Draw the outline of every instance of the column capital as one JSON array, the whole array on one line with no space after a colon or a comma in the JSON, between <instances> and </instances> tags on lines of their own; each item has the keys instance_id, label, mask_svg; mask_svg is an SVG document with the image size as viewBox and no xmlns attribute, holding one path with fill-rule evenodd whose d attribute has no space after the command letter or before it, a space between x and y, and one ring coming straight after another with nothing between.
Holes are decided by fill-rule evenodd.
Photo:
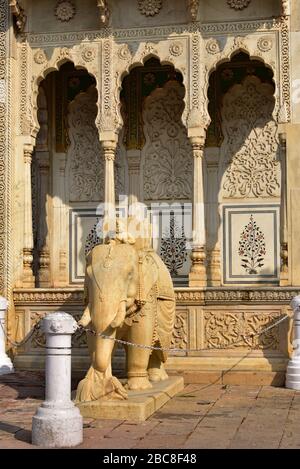
<instances>
[{"instance_id":1,"label":"column capital","mask_svg":"<svg viewBox=\"0 0 300 469\"><path fill-rule=\"evenodd\" d=\"M115 157L117 142L112 140L105 140L101 142L103 153L104 159L107 160L115 160Z\"/></svg>"},{"instance_id":2,"label":"column capital","mask_svg":"<svg viewBox=\"0 0 300 469\"><path fill-rule=\"evenodd\" d=\"M205 137L201 136L202 137L196 136L198 137L194 136L189 138L192 147L193 155L194 157L198 158L198 157L202 158L203 156L204 149L205 143Z\"/></svg>"},{"instance_id":3,"label":"column capital","mask_svg":"<svg viewBox=\"0 0 300 469\"><path fill-rule=\"evenodd\" d=\"M30 164L31 164L32 158L33 153L34 149L32 145L25 145L23 150L24 158L24 162Z\"/></svg>"}]
</instances>

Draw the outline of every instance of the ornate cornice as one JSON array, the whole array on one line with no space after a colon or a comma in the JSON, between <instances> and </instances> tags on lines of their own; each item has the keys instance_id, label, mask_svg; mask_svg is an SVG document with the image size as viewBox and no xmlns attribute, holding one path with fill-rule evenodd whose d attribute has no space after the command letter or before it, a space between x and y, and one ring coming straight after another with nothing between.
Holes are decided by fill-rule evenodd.
<instances>
[{"instance_id":1,"label":"ornate cornice","mask_svg":"<svg viewBox=\"0 0 300 469\"><path fill-rule=\"evenodd\" d=\"M300 289L288 287L266 287L254 289L255 288L229 288L225 287L200 289L186 288L176 287L175 294L177 305L217 305L248 304L259 304L263 305L274 304L280 304L289 305L293 297L300 294ZM13 295L15 306L26 305L49 305L66 304L83 305L83 289L80 288L74 289L63 288L65 289L15 289Z\"/></svg>"}]
</instances>

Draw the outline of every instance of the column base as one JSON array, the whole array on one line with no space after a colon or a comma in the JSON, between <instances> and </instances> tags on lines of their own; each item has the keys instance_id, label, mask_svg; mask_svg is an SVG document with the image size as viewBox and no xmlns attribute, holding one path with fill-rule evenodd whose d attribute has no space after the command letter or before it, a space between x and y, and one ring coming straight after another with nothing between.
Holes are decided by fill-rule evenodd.
<instances>
[{"instance_id":1,"label":"column base","mask_svg":"<svg viewBox=\"0 0 300 469\"><path fill-rule=\"evenodd\" d=\"M207 285L207 280L206 276L202 275L198 273L190 272L189 277L189 287L206 287Z\"/></svg>"},{"instance_id":2,"label":"column base","mask_svg":"<svg viewBox=\"0 0 300 469\"><path fill-rule=\"evenodd\" d=\"M10 358L5 354L0 354L0 375L4 375L7 374L12 373L14 372L14 368Z\"/></svg>"},{"instance_id":3,"label":"column base","mask_svg":"<svg viewBox=\"0 0 300 469\"><path fill-rule=\"evenodd\" d=\"M194 247L191 254L192 265L191 270L189 274L189 287L203 287L207 286L206 258L205 248L202 246Z\"/></svg>"},{"instance_id":4,"label":"column base","mask_svg":"<svg viewBox=\"0 0 300 469\"><path fill-rule=\"evenodd\" d=\"M32 444L35 445L47 448L66 448L76 446L83 442L83 420L78 408L70 401L70 405L66 404L66 407L57 407L53 406L49 403L43 403L38 409L32 420Z\"/></svg>"},{"instance_id":5,"label":"column base","mask_svg":"<svg viewBox=\"0 0 300 469\"><path fill-rule=\"evenodd\" d=\"M298 358L291 359L288 364L286 375L286 381L285 385L287 389L288 388L296 390L300 390L300 357L296 357Z\"/></svg>"}]
</instances>

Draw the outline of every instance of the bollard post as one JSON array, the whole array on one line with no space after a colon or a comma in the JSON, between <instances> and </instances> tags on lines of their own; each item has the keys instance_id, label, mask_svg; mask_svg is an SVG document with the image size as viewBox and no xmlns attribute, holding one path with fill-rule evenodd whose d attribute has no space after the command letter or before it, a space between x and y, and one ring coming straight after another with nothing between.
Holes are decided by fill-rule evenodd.
<instances>
[{"instance_id":1,"label":"bollard post","mask_svg":"<svg viewBox=\"0 0 300 469\"><path fill-rule=\"evenodd\" d=\"M71 315L64 312L55 312L47 315L42 322L42 329L46 335L46 393L45 400L37 410L32 420L32 443L35 445L52 448L67 447L72 447L81 443L83 439L83 421L79 409L75 406L71 400L71 337L77 328L77 323Z\"/></svg>"},{"instance_id":2,"label":"bollard post","mask_svg":"<svg viewBox=\"0 0 300 469\"><path fill-rule=\"evenodd\" d=\"M295 296L291 302L291 306L294 312L294 331L293 344L294 350L293 355L288 364L286 376L286 387L296 390L300 390L300 296Z\"/></svg>"},{"instance_id":3,"label":"bollard post","mask_svg":"<svg viewBox=\"0 0 300 469\"><path fill-rule=\"evenodd\" d=\"M6 374L14 372L13 364L12 363L10 359L6 353L6 349L5 344L6 344L5 335L5 319L8 305L8 301L4 297L0 297L0 353L0 375Z\"/></svg>"}]
</instances>

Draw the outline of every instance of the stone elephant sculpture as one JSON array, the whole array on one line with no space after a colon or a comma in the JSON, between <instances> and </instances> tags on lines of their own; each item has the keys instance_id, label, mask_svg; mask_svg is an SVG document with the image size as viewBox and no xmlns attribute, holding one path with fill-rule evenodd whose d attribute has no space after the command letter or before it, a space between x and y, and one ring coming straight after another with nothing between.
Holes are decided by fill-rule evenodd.
<instances>
[{"instance_id":1,"label":"stone elephant sculpture","mask_svg":"<svg viewBox=\"0 0 300 469\"><path fill-rule=\"evenodd\" d=\"M120 242L111 239L108 244L97 245L90 252L87 257L85 284L86 307L79 323L99 333L103 333L112 339L117 338L134 343L166 348L170 346L175 317L175 298L171 276L162 260L151 248L138 249L134 242ZM111 340L88 334L88 344L92 362L86 376L79 384L77 390L76 401L81 402L101 399L127 399L127 391L116 377L112 376L111 360L115 343ZM167 379L168 377L163 365L167 358L167 353L165 352L126 346L127 370L127 390L140 390L152 387L151 382Z\"/></svg>"}]
</instances>

